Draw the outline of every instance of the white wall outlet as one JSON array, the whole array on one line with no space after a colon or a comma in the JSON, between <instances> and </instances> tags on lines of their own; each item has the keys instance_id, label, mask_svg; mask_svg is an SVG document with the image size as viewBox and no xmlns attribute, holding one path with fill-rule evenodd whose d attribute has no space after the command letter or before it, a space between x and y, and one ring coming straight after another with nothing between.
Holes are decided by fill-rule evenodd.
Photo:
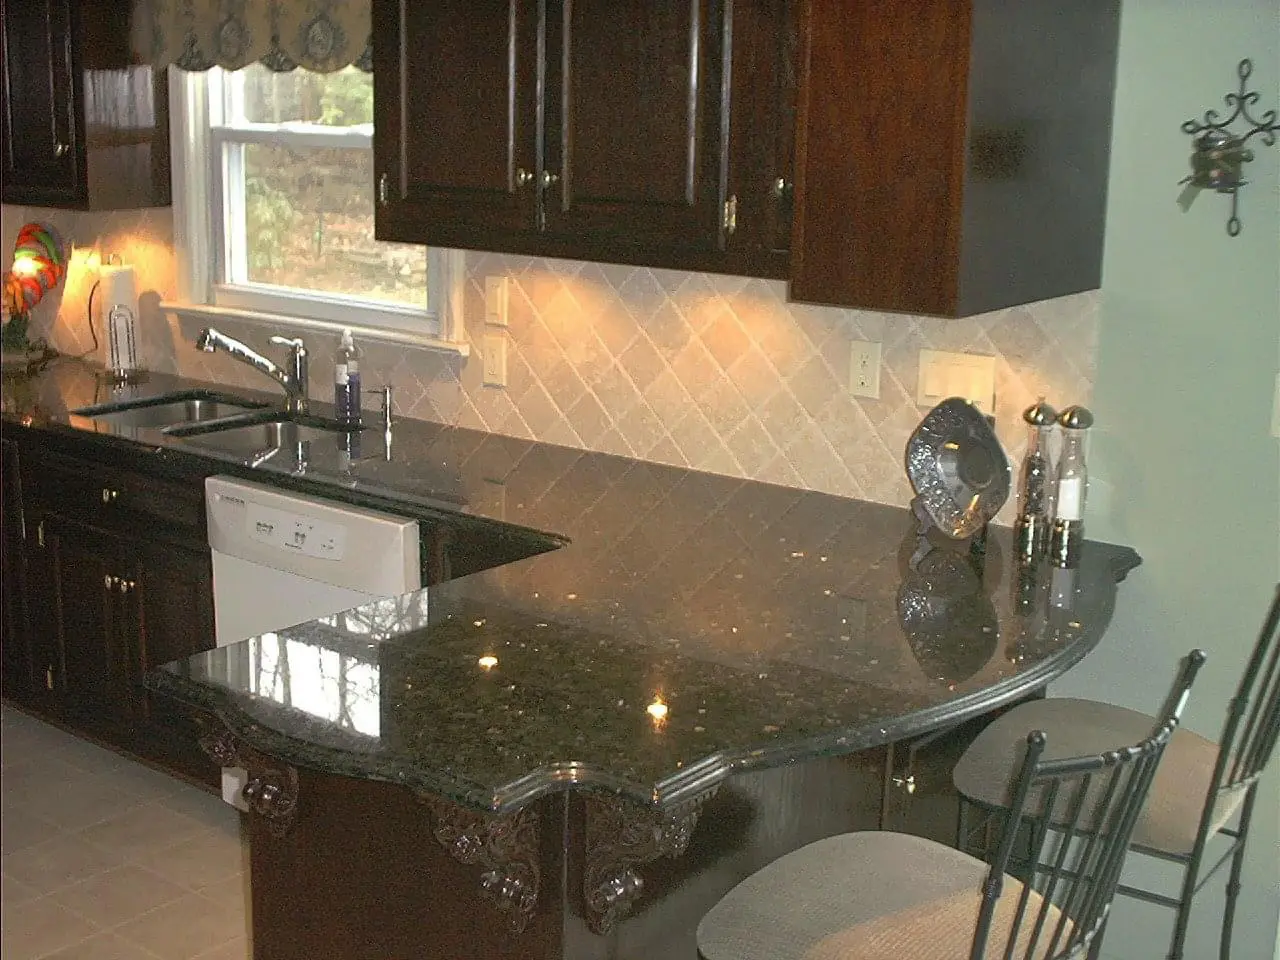
<instances>
[{"instance_id":1,"label":"white wall outlet","mask_svg":"<svg viewBox=\"0 0 1280 960\"><path fill-rule=\"evenodd\" d=\"M994 413L994 399L995 358L991 356L928 350L920 350L917 404L932 407L943 400L953 397L963 397L985 414Z\"/></svg>"},{"instance_id":2,"label":"white wall outlet","mask_svg":"<svg viewBox=\"0 0 1280 960\"><path fill-rule=\"evenodd\" d=\"M507 343L505 333L484 334L483 341L483 382L485 386L505 387L507 383Z\"/></svg>"},{"instance_id":3,"label":"white wall outlet","mask_svg":"<svg viewBox=\"0 0 1280 960\"><path fill-rule=\"evenodd\" d=\"M880 395L881 343L854 339L852 343L849 389L853 396L878 399Z\"/></svg>"},{"instance_id":4,"label":"white wall outlet","mask_svg":"<svg viewBox=\"0 0 1280 960\"><path fill-rule=\"evenodd\" d=\"M503 276L487 276L485 280L485 313L484 322L488 325L502 327L508 327L509 294L508 289L508 278Z\"/></svg>"}]
</instances>

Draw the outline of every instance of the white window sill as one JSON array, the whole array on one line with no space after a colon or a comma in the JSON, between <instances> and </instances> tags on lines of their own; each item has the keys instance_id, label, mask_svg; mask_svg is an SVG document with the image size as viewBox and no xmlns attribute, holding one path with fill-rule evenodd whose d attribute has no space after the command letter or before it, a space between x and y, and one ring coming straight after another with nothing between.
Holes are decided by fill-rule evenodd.
<instances>
[{"instance_id":1,"label":"white window sill","mask_svg":"<svg viewBox=\"0 0 1280 960\"><path fill-rule=\"evenodd\" d=\"M222 319L318 332L337 335L344 329L350 329L354 337L360 340L390 343L447 353L462 357L469 357L470 347L468 342L442 339L436 336L376 326L303 318L244 309L178 302L163 302L159 305L163 311L199 321L216 321Z\"/></svg>"}]
</instances>

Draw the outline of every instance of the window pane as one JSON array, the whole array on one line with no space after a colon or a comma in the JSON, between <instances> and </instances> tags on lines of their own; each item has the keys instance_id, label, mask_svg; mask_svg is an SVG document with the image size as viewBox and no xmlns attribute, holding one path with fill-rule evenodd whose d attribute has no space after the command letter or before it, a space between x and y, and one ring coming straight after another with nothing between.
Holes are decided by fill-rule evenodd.
<instances>
[{"instance_id":1,"label":"window pane","mask_svg":"<svg viewBox=\"0 0 1280 960\"><path fill-rule=\"evenodd\" d=\"M245 224L229 226L244 230L248 281L390 301L425 308L427 300L427 251L420 245L387 243L374 240L373 158L370 150L334 148L293 148L277 145L245 144L243 150Z\"/></svg>"},{"instance_id":2,"label":"window pane","mask_svg":"<svg viewBox=\"0 0 1280 960\"><path fill-rule=\"evenodd\" d=\"M334 126L347 126L373 123L372 76L351 66L335 73L321 74L299 69L285 73L275 73L256 63L234 74L225 74L228 116L233 119L259 123L310 123ZM238 93L234 84L243 84Z\"/></svg>"}]
</instances>

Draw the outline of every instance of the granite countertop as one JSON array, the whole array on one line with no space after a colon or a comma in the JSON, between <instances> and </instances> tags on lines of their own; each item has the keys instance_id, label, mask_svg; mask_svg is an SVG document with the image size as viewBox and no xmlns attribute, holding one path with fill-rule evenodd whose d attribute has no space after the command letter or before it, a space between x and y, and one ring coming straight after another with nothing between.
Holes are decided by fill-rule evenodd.
<instances>
[{"instance_id":1,"label":"granite countertop","mask_svg":"<svg viewBox=\"0 0 1280 960\"><path fill-rule=\"evenodd\" d=\"M1132 549L1088 541L1075 571L1017 567L1006 528L993 528L985 554L974 557L960 544L942 543L913 569L914 522L908 510L425 423L397 421L391 460L369 459L347 464L314 449L301 477L282 456L253 471L236 462L234 472L354 502L388 506L448 525L461 571L485 535L524 537L535 555L170 664L147 677L153 687L219 715L247 745L284 760L347 775L404 783L476 808L506 811L571 784L608 791L664 809L692 799L734 772L899 741L977 715L1040 687L1076 663L1097 643L1110 621L1118 582L1141 561ZM102 398L90 367L62 362L4 395L5 429L86 430L111 449L145 449L161 459L218 456L153 431L111 430L67 412ZM210 386L156 376L138 391Z\"/></svg>"}]
</instances>

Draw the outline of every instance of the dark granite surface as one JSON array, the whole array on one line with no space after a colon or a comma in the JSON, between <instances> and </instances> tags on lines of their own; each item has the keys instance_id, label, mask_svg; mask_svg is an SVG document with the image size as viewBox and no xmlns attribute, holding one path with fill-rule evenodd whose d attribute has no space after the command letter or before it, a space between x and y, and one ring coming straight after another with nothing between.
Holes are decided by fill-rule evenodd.
<instances>
[{"instance_id":1,"label":"dark granite surface","mask_svg":"<svg viewBox=\"0 0 1280 960\"><path fill-rule=\"evenodd\" d=\"M1131 549L1089 542L1077 571L1017 570L1006 529L993 528L986 555L975 560L959 545L943 544L912 570L913 522L907 510L411 421L397 422L392 460L356 461L348 471L314 451L301 478L277 459L256 474L343 499L403 504L426 516L445 513L554 533L569 541L559 549L171 664L147 678L154 687L219 714L249 745L286 760L355 776L404 782L477 807L505 810L573 782L667 807L691 798L737 770L877 746L981 713L1041 686L1073 665L1095 645L1110 620L1118 581L1140 560ZM94 401L92 375L79 365L61 364L4 397L5 432L19 421L53 432L84 426L65 411ZM95 431L109 447L149 448L160 459L209 455L156 432ZM189 388L190 382L156 378L145 389ZM486 553L483 543L454 542L448 551ZM463 540L484 536L477 526Z\"/></svg>"}]
</instances>

